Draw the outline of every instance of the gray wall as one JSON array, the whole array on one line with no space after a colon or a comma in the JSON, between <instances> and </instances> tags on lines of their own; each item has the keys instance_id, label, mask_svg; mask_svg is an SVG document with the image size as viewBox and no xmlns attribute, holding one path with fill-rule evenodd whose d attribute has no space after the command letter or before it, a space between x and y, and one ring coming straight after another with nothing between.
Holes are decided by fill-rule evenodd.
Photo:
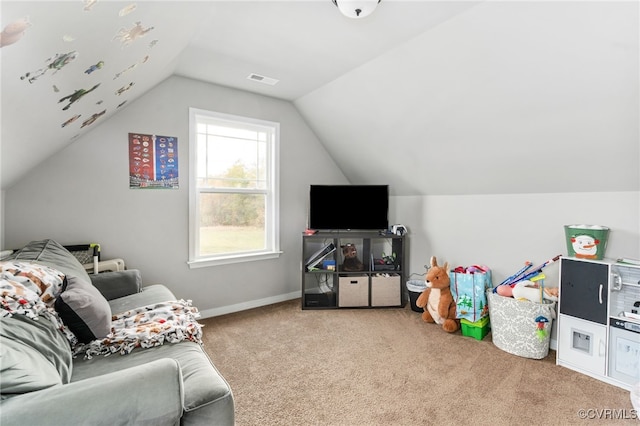
<instances>
[{"instance_id":1,"label":"gray wall","mask_svg":"<svg viewBox=\"0 0 640 426\"><path fill-rule=\"evenodd\" d=\"M605 254L606 258L626 257L640 259L640 192L592 192L585 193L523 194L405 197L394 197L392 215L410 227L410 269L412 273L423 274L431 256L435 256L442 262L448 261L451 266L481 264L489 266L493 272L494 284L498 284L529 261L539 264L559 254L568 255L563 226L570 224L597 224L607 226L611 229ZM545 285L558 286L558 265L554 264L544 269L546 277Z\"/></svg>"},{"instance_id":2,"label":"gray wall","mask_svg":"<svg viewBox=\"0 0 640 426\"><path fill-rule=\"evenodd\" d=\"M165 283L181 298L192 299L205 316L231 312L295 297L299 294L301 233L305 226L307 192L309 183L345 183L345 178L291 103L179 77L172 77L109 120L96 126L91 132L36 168L28 177L6 191L4 202L5 248L15 248L35 239L54 238L64 243L101 242L104 257L123 257L129 268L141 269L146 284ZM420 275L432 254L453 265L486 264L492 268L497 282L514 272L527 260L537 263L559 254L567 254L562 225L573 223L607 224L612 229L607 256L640 258L640 192L615 192L470 195L397 196L390 199L390 219L392 223L402 223L409 228L409 271ZM186 264L188 253L188 107L199 108L281 122L281 242L283 254L279 259L190 270ZM128 135L129 131L178 136L181 185L179 190L129 190L128 185ZM557 284L557 264L545 270L550 284Z\"/></svg>"},{"instance_id":3,"label":"gray wall","mask_svg":"<svg viewBox=\"0 0 640 426\"><path fill-rule=\"evenodd\" d=\"M347 183L343 176L291 103L179 77L171 77L58 154L38 166L28 177L6 191L5 216L5 247L19 247L33 239L54 238L63 243L101 242L104 258L122 257L129 268L141 269L146 284L165 283L181 298L193 299L205 314L218 314L293 297L300 293L301 234L305 227L309 183ZM188 253L188 107L193 107L273 121L281 123L280 169L281 207L280 215L282 255L279 259L190 270L187 265ZM178 137L180 185L179 190L131 190L128 186L128 132L138 132Z\"/></svg>"}]
</instances>

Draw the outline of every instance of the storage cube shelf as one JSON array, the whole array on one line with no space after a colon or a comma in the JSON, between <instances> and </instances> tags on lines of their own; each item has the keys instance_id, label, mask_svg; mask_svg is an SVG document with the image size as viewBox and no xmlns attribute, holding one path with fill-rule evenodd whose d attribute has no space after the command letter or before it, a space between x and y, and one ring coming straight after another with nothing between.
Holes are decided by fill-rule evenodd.
<instances>
[{"instance_id":1,"label":"storage cube shelf","mask_svg":"<svg viewBox=\"0 0 640 426\"><path fill-rule=\"evenodd\" d=\"M302 244L302 309L370 308L379 307L403 307L406 302L402 285L405 281L404 248L405 240L403 236L373 232L338 231L334 232L323 232L310 235L304 234Z\"/></svg>"}]
</instances>

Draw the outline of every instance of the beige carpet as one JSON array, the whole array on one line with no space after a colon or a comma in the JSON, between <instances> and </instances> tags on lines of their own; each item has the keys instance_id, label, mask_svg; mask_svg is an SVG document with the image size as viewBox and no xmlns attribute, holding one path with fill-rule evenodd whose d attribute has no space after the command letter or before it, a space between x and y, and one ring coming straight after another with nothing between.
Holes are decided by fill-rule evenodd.
<instances>
[{"instance_id":1,"label":"beige carpet","mask_svg":"<svg viewBox=\"0 0 640 426\"><path fill-rule=\"evenodd\" d=\"M236 401L236 422L238 426L259 425L511 425L627 424L640 425L640 421L634 419L629 392L556 365L554 350L543 360L526 359L506 353L493 345L490 333L481 341L457 334L447 334L438 325L424 323L410 307L386 309L301 310L299 299L248 311L202 320L205 348L218 368L231 385ZM592 419L583 421L579 411L584 409Z\"/></svg>"}]
</instances>

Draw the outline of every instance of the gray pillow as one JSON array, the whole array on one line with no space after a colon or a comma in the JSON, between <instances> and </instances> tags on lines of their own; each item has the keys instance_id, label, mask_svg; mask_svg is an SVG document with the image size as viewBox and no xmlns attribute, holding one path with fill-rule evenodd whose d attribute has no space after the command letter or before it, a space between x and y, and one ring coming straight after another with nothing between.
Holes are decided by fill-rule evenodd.
<instances>
[{"instance_id":1,"label":"gray pillow","mask_svg":"<svg viewBox=\"0 0 640 426\"><path fill-rule=\"evenodd\" d=\"M13 259L21 261L28 261L48 266L60 271L67 276L76 276L81 278L90 283L90 278L82 265L66 248L56 241L51 239L46 239L39 241L32 241L21 249L9 256L9 259Z\"/></svg>"},{"instance_id":2,"label":"gray pillow","mask_svg":"<svg viewBox=\"0 0 640 426\"><path fill-rule=\"evenodd\" d=\"M106 299L94 286L78 277L67 276L62 292L55 301L55 309L59 314L63 322L76 336L81 343L88 343L94 340L105 338L111 331L111 319L112 315L110 307Z\"/></svg>"}]
</instances>

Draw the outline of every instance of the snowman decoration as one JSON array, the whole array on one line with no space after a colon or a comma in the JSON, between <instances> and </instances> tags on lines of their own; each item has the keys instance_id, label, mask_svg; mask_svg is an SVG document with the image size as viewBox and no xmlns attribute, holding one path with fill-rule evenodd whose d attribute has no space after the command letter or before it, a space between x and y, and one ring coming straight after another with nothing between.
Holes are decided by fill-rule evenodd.
<instances>
[{"instance_id":1,"label":"snowman decoration","mask_svg":"<svg viewBox=\"0 0 640 426\"><path fill-rule=\"evenodd\" d=\"M571 238L572 247L576 258L591 259L596 259L597 250L600 241L588 235L579 235Z\"/></svg>"}]
</instances>

